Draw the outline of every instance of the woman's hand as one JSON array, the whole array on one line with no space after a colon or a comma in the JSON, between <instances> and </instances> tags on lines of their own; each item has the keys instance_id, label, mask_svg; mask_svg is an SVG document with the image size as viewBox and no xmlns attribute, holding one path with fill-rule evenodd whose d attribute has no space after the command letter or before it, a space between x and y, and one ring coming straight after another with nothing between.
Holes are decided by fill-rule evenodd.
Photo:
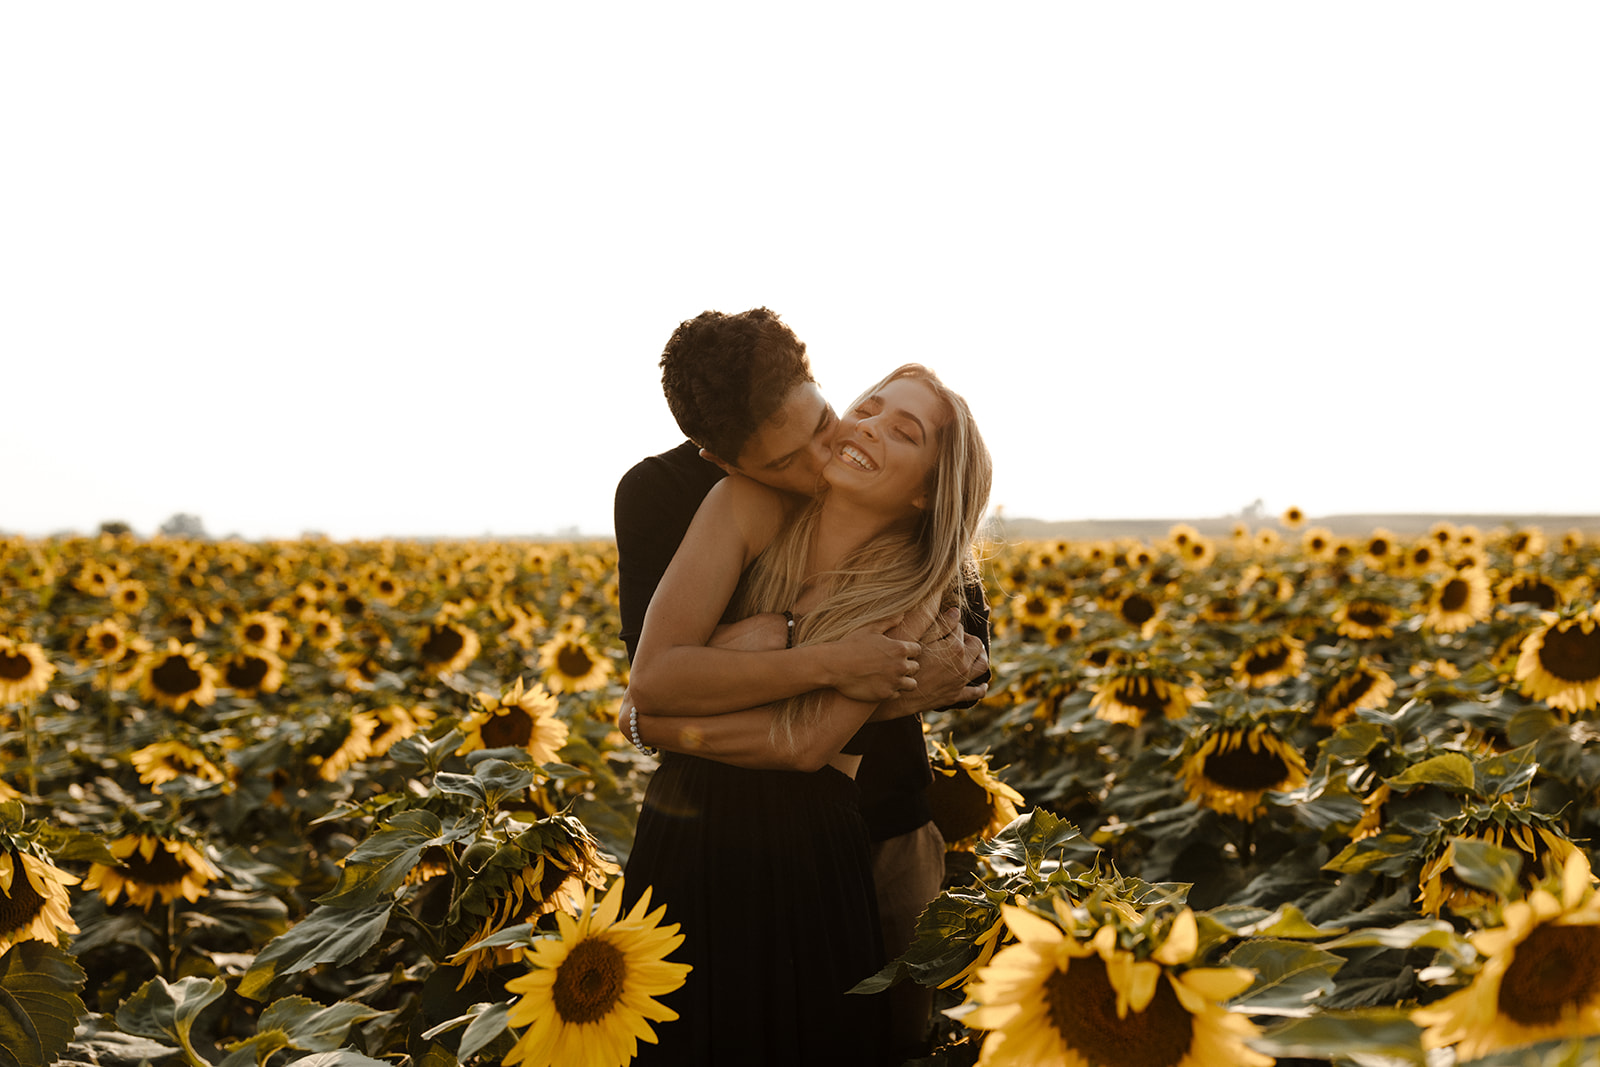
<instances>
[{"instance_id":1,"label":"woman's hand","mask_svg":"<svg viewBox=\"0 0 1600 1067\"><path fill-rule=\"evenodd\" d=\"M916 687L917 657L921 650L921 644L891 636L899 624L880 623L860 628L837 641L824 646L830 686L848 699L870 703L880 702Z\"/></svg>"}]
</instances>

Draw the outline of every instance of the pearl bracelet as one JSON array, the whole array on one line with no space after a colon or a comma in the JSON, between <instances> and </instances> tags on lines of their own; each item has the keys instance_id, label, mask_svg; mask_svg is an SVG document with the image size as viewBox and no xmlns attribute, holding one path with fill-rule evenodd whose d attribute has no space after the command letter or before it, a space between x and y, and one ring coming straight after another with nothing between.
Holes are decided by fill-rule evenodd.
<instances>
[{"instance_id":1,"label":"pearl bracelet","mask_svg":"<svg viewBox=\"0 0 1600 1067\"><path fill-rule=\"evenodd\" d=\"M638 713L636 704L630 706L628 716L630 739L635 746L642 754L654 758L659 756L659 750L645 745L642 741L638 730L637 719Z\"/></svg>"}]
</instances>

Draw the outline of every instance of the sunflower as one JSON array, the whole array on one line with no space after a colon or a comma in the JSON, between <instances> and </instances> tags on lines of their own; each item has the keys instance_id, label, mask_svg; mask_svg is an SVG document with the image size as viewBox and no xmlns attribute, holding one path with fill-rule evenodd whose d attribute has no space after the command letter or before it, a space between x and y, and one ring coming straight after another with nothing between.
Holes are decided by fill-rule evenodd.
<instances>
[{"instance_id":1,"label":"sunflower","mask_svg":"<svg viewBox=\"0 0 1600 1067\"><path fill-rule=\"evenodd\" d=\"M1315 559L1322 560L1331 557L1335 543L1335 539L1331 531L1324 527L1309 527L1301 533L1301 545L1303 550Z\"/></svg>"},{"instance_id":2,"label":"sunflower","mask_svg":"<svg viewBox=\"0 0 1600 1067\"><path fill-rule=\"evenodd\" d=\"M1520 822L1504 825L1485 819L1468 821L1468 825L1476 824L1467 837L1517 852L1522 856L1521 877L1525 885L1532 885L1539 877L1549 877L1561 869L1577 848L1571 841L1546 826ZM1419 908L1424 914L1437 916L1443 907L1459 913L1489 906L1497 900L1494 895L1461 882L1453 872L1456 844L1453 838L1440 852L1425 864L1419 876Z\"/></svg>"},{"instance_id":3,"label":"sunflower","mask_svg":"<svg viewBox=\"0 0 1600 1067\"><path fill-rule=\"evenodd\" d=\"M242 695L255 696L261 693L274 693L281 687L284 677L285 665L275 652L263 646L252 648L248 647L237 652L226 661L222 669L222 684Z\"/></svg>"},{"instance_id":4,"label":"sunflower","mask_svg":"<svg viewBox=\"0 0 1600 1067\"><path fill-rule=\"evenodd\" d=\"M1506 537L1505 546L1514 556L1536 556L1544 553L1547 543L1543 531L1536 525L1513 532Z\"/></svg>"},{"instance_id":5,"label":"sunflower","mask_svg":"<svg viewBox=\"0 0 1600 1067\"><path fill-rule=\"evenodd\" d=\"M317 767L318 775L323 781L335 782L354 764L368 758L373 754L370 743L380 724L376 715L368 711L352 712L342 723L337 723L328 733L337 737L337 729L342 725L346 731L331 753L310 756L307 762Z\"/></svg>"},{"instance_id":6,"label":"sunflower","mask_svg":"<svg viewBox=\"0 0 1600 1067\"><path fill-rule=\"evenodd\" d=\"M1545 625L1531 633L1523 641L1514 673L1524 695L1570 713L1585 711L1600 703L1600 609L1592 608L1567 618L1549 617Z\"/></svg>"},{"instance_id":7,"label":"sunflower","mask_svg":"<svg viewBox=\"0 0 1600 1067\"><path fill-rule=\"evenodd\" d=\"M241 644L277 652L282 644L288 623L281 617L269 612L251 612L239 621L237 629L237 637Z\"/></svg>"},{"instance_id":8,"label":"sunflower","mask_svg":"<svg viewBox=\"0 0 1600 1067\"><path fill-rule=\"evenodd\" d=\"M1167 939L1144 959L1120 945L1116 925L1101 925L1084 939L1021 906L1001 905L1006 925L1019 940L994 956L967 987L968 1002L977 1006L961 1021L988 1032L978 1062L982 1067L1271 1067L1274 1059L1251 1050L1244 1042L1260 1033L1245 1016L1227 1011L1221 1003L1251 986L1253 973L1243 968L1178 968L1193 958L1198 939L1193 913L1186 909L1173 924ZM1067 919L1058 902L1057 915Z\"/></svg>"},{"instance_id":9,"label":"sunflower","mask_svg":"<svg viewBox=\"0 0 1600 1067\"><path fill-rule=\"evenodd\" d=\"M435 719L435 713L430 709L423 707L407 709L399 705L392 705L372 711L378 722L377 730L369 740L372 757L384 756L393 745L427 727Z\"/></svg>"},{"instance_id":10,"label":"sunflower","mask_svg":"<svg viewBox=\"0 0 1600 1067\"><path fill-rule=\"evenodd\" d=\"M222 875L196 846L185 840L149 833L126 835L110 843L109 850L120 862L114 867L93 863L82 885L85 890L98 889L108 905L115 904L119 896L125 895L129 903L150 910L156 903L171 904L180 896L192 903L208 893L206 884Z\"/></svg>"},{"instance_id":11,"label":"sunflower","mask_svg":"<svg viewBox=\"0 0 1600 1067\"><path fill-rule=\"evenodd\" d=\"M0 705L30 700L46 691L57 670L46 657L43 649L38 643L23 643L0 635Z\"/></svg>"},{"instance_id":12,"label":"sunflower","mask_svg":"<svg viewBox=\"0 0 1600 1067\"><path fill-rule=\"evenodd\" d=\"M343 625L339 618L326 609L319 607L312 607L302 612L299 617L305 634L306 643L319 650L328 651L338 646L344 637Z\"/></svg>"},{"instance_id":13,"label":"sunflower","mask_svg":"<svg viewBox=\"0 0 1600 1067\"><path fill-rule=\"evenodd\" d=\"M387 606L393 607L398 605L405 595L405 586L386 568L379 567L369 572L366 578L368 588L374 598Z\"/></svg>"},{"instance_id":14,"label":"sunflower","mask_svg":"<svg viewBox=\"0 0 1600 1067\"><path fill-rule=\"evenodd\" d=\"M481 647L478 636L471 628L445 618L439 618L423 633L418 646L418 654L424 669L436 673L445 674L462 670L476 658Z\"/></svg>"},{"instance_id":15,"label":"sunflower","mask_svg":"<svg viewBox=\"0 0 1600 1067\"><path fill-rule=\"evenodd\" d=\"M1157 601L1149 595L1140 591L1133 591L1118 598L1115 603L1115 611L1121 621L1138 630L1142 639L1147 639L1153 634L1158 622L1160 611Z\"/></svg>"},{"instance_id":16,"label":"sunflower","mask_svg":"<svg viewBox=\"0 0 1600 1067\"><path fill-rule=\"evenodd\" d=\"M1487 577L1480 569L1470 568L1457 572L1443 581L1433 590L1425 623L1437 633L1455 633L1465 630L1489 617L1491 606L1490 584Z\"/></svg>"},{"instance_id":17,"label":"sunflower","mask_svg":"<svg viewBox=\"0 0 1600 1067\"><path fill-rule=\"evenodd\" d=\"M1105 721L1139 726L1147 716L1160 712L1167 720L1184 717L1192 703L1205 699L1204 690L1197 684L1185 685L1181 682L1140 669L1114 676L1095 690L1091 703L1097 718Z\"/></svg>"},{"instance_id":18,"label":"sunflower","mask_svg":"<svg viewBox=\"0 0 1600 1067\"><path fill-rule=\"evenodd\" d=\"M1421 1042L1426 1050L1454 1046L1458 1061L1475 1060L1497 1051L1566 1038L1581 1038L1600 1034L1600 903L1586 857L1576 849L1562 867L1558 895L1543 886L1504 908L1501 925L1472 934L1471 942L1487 961L1468 986L1435 1003L1413 1010L1411 1019L1424 1029Z\"/></svg>"},{"instance_id":19,"label":"sunflower","mask_svg":"<svg viewBox=\"0 0 1600 1067\"><path fill-rule=\"evenodd\" d=\"M935 824L951 850L969 850L978 840L991 838L1019 815L1016 806L1025 800L1020 793L999 780L989 768L989 755L959 755L953 746L939 746L931 761L933 779L926 789L927 800Z\"/></svg>"},{"instance_id":20,"label":"sunflower","mask_svg":"<svg viewBox=\"0 0 1600 1067\"><path fill-rule=\"evenodd\" d=\"M1054 620L1045 627L1044 633L1047 644L1051 647L1059 647L1075 640L1081 633L1084 625L1083 620L1071 615L1067 615L1059 619Z\"/></svg>"},{"instance_id":21,"label":"sunflower","mask_svg":"<svg viewBox=\"0 0 1600 1067\"><path fill-rule=\"evenodd\" d=\"M1179 774L1189 798L1204 807L1251 822L1265 809L1262 800L1266 793L1293 790L1306 783L1307 767L1300 753L1265 724L1212 727L1180 766Z\"/></svg>"},{"instance_id":22,"label":"sunflower","mask_svg":"<svg viewBox=\"0 0 1600 1067\"><path fill-rule=\"evenodd\" d=\"M1200 611L1198 617L1203 621L1214 625L1241 622L1245 617L1245 607L1236 597L1224 595L1210 597Z\"/></svg>"},{"instance_id":23,"label":"sunflower","mask_svg":"<svg viewBox=\"0 0 1600 1067\"><path fill-rule=\"evenodd\" d=\"M1383 528L1377 528L1369 536L1363 547L1364 555L1369 564L1380 567L1387 565L1394 559L1397 547L1393 534Z\"/></svg>"},{"instance_id":24,"label":"sunflower","mask_svg":"<svg viewBox=\"0 0 1600 1067\"><path fill-rule=\"evenodd\" d=\"M581 914L587 892L603 887L606 875L601 868L580 863L574 868L553 854L540 854L527 866L511 874L508 885L467 945L448 961L463 966L464 972L457 988L464 986L478 970L503 966L517 961L521 954L512 946L475 947L477 943L512 925L536 921L542 916L560 911L573 916ZM608 873L617 873L613 867Z\"/></svg>"},{"instance_id":25,"label":"sunflower","mask_svg":"<svg viewBox=\"0 0 1600 1067\"><path fill-rule=\"evenodd\" d=\"M0 955L21 941L38 940L57 945L60 933L75 934L80 931L69 914L70 896L66 887L77 883L79 878L55 868L50 862L12 845L0 853Z\"/></svg>"},{"instance_id":26,"label":"sunflower","mask_svg":"<svg viewBox=\"0 0 1600 1067\"><path fill-rule=\"evenodd\" d=\"M137 580L130 579L119 582L110 600L121 611L135 616L149 604L149 592L144 583Z\"/></svg>"},{"instance_id":27,"label":"sunflower","mask_svg":"<svg viewBox=\"0 0 1600 1067\"><path fill-rule=\"evenodd\" d=\"M1347 672L1339 676L1321 695L1314 721L1316 725L1338 727L1362 709L1381 709L1387 706L1396 689L1394 680L1384 671L1361 659Z\"/></svg>"},{"instance_id":28,"label":"sunflower","mask_svg":"<svg viewBox=\"0 0 1600 1067\"><path fill-rule=\"evenodd\" d=\"M1233 668L1237 676L1253 688L1267 688L1297 676L1305 665L1306 655L1303 643L1288 635L1278 635L1257 643L1234 662Z\"/></svg>"},{"instance_id":29,"label":"sunflower","mask_svg":"<svg viewBox=\"0 0 1600 1067\"><path fill-rule=\"evenodd\" d=\"M114 571L108 567L96 564L85 564L75 574L71 583L74 589L88 596L95 597L109 597L116 588L117 577Z\"/></svg>"},{"instance_id":30,"label":"sunflower","mask_svg":"<svg viewBox=\"0 0 1600 1067\"><path fill-rule=\"evenodd\" d=\"M1281 524L1290 529L1298 529L1305 523L1306 517L1302 509L1296 506L1291 506L1282 513L1280 520Z\"/></svg>"},{"instance_id":31,"label":"sunflower","mask_svg":"<svg viewBox=\"0 0 1600 1067\"><path fill-rule=\"evenodd\" d=\"M1446 521L1437 521L1429 529L1427 537L1438 549L1443 550L1449 548L1457 541L1457 530L1453 523Z\"/></svg>"},{"instance_id":32,"label":"sunflower","mask_svg":"<svg viewBox=\"0 0 1600 1067\"><path fill-rule=\"evenodd\" d=\"M553 692L582 692L603 687L613 670L610 660L596 652L582 632L569 632L559 634L539 648L539 667L543 672L542 682Z\"/></svg>"},{"instance_id":33,"label":"sunflower","mask_svg":"<svg viewBox=\"0 0 1600 1067\"><path fill-rule=\"evenodd\" d=\"M111 664L121 660L129 648L127 636L120 624L114 619L106 619L90 625L73 645L73 652L80 663Z\"/></svg>"},{"instance_id":34,"label":"sunflower","mask_svg":"<svg viewBox=\"0 0 1600 1067\"><path fill-rule=\"evenodd\" d=\"M629 913L620 917L623 880L619 878L596 906L591 890L577 919L557 912L558 936L539 941L527 954L530 972L506 982L506 991L520 996L506 1017L510 1025L528 1027L502 1061L508 1065L524 1063L534 1067L560 1063L564 1067L621 1067L634 1057L639 1041L657 1042L651 1023L675 1020L678 1015L655 999L682 986L690 966L665 960L683 941L676 924L661 926L665 905L649 913L649 888Z\"/></svg>"},{"instance_id":35,"label":"sunflower","mask_svg":"<svg viewBox=\"0 0 1600 1067\"><path fill-rule=\"evenodd\" d=\"M1369 598L1358 598L1341 605L1334 614L1337 634L1359 640L1384 639L1393 638L1393 627L1397 614L1394 608L1385 602Z\"/></svg>"},{"instance_id":36,"label":"sunflower","mask_svg":"<svg viewBox=\"0 0 1600 1067\"><path fill-rule=\"evenodd\" d=\"M456 754L463 755L477 749L511 747L524 748L537 764L555 762L560 748L566 743L569 733L568 725L556 717L558 705L556 697L538 683L524 691L523 680L519 677L498 697L482 691L476 695L481 707L462 722L460 728L466 737Z\"/></svg>"},{"instance_id":37,"label":"sunflower","mask_svg":"<svg viewBox=\"0 0 1600 1067\"><path fill-rule=\"evenodd\" d=\"M155 742L133 752L130 758L133 765L139 772L140 781L156 788L183 775L190 775L215 784L222 784L228 778L202 752L180 741L170 740Z\"/></svg>"},{"instance_id":38,"label":"sunflower","mask_svg":"<svg viewBox=\"0 0 1600 1067\"><path fill-rule=\"evenodd\" d=\"M1182 555L1185 548L1195 540L1200 539L1199 531L1191 525L1184 523L1177 523L1170 527L1167 534L1167 541L1177 550L1175 554Z\"/></svg>"},{"instance_id":39,"label":"sunflower","mask_svg":"<svg viewBox=\"0 0 1600 1067\"><path fill-rule=\"evenodd\" d=\"M1253 547L1257 552L1268 555L1278 552L1282 547L1282 538L1278 531L1270 527L1264 527L1256 532L1253 541Z\"/></svg>"},{"instance_id":40,"label":"sunflower","mask_svg":"<svg viewBox=\"0 0 1600 1067\"><path fill-rule=\"evenodd\" d=\"M1179 554L1184 563L1191 568L1200 569L1207 567L1216 559L1216 548L1214 543L1211 539L1203 537L1196 537L1183 546Z\"/></svg>"},{"instance_id":41,"label":"sunflower","mask_svg":"<svg viewBox=\"0 0 1600 1067\"><path fill-rule=\"evenodd\" d=\"M1517 573L1501 582L1497 592L1500 599L1507 604L1530 603L1545 611L1555 611L1561 607L1564 599L1561 589L1553 582L1535 573Z\"/></svg>"},{"instance_id":42,"label":"sunflower","mask_svg":"<svg viewBox=\"0 0 1600 1067\"><path fill-rule=\"evenodd\" d=\"M208 706L215 701L218 670L207 662L205 654L196 650L194 644L181 644L177 638L168 638L168 650L147 655L140 682L140 692L143 697L176 711L182 711L192 702L200 706Z\"/></svg>"}]
</instances>

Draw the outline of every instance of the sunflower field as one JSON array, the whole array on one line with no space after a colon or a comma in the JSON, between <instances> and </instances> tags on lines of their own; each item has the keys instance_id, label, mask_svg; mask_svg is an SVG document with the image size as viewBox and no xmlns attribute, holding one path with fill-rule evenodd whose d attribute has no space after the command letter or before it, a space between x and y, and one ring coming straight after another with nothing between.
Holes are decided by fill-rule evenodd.
<instances>
[{"instance_id":1,"label":"sunflower field","mask_svg":"<svg viewBox=\"0 0 1600 1067\"><path fill-rule=\"evenodd\" d=\"M1295 516L1218 540L1181 525L1157 541L995 543L986 554L994 681L979 706L926 716L936 818L948 842L946 891L925 912L912 948L859 988L912 980L937 988L937 1048L922 1063L1195 1067L1226 1064L1576 1064L1600 1062L1600 892L1590 871L1600 777L1594 710L1600 702L1600 545L1591 534L1437 526L1425 535L1338 537ZM617 885L651 762L614 728L628 670L618 634L614 546L512 542L220 542L107 535L0 543L0 1063L358 1066L407 1062L625 1063L652 1017L650 996L674 987L672 916L618 908Z\"/></svg>"}]
</instances>

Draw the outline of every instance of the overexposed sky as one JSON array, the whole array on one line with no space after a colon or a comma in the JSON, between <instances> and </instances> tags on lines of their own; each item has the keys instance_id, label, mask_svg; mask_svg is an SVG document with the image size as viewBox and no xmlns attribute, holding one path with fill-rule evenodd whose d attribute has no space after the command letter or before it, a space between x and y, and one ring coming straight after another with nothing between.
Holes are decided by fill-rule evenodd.
<instances>
[{"instance_id":1,"label":"overexposed sky","mask_svg":"<svg viewBox=\"0 0 1600 1067\"><path fill-rule=\"evenodd\" d=\"M1600 388L1600 6L1466 3L844 4L68 3L0 6L0 420L0 529L42 534L121 518L145 534L178 510L245 537L608 533L615 480L637 459L681 440L660 396L656 358L676 323L707 308L773 307L807 341L819 381L837 406L898 362L921 360L969 397L997 462L993 502L1011 516L1049 519L1219 516L1261 497L1270 510L1600 513L1600 488L1572 462Z\"/></svg>"}]
</instances>

